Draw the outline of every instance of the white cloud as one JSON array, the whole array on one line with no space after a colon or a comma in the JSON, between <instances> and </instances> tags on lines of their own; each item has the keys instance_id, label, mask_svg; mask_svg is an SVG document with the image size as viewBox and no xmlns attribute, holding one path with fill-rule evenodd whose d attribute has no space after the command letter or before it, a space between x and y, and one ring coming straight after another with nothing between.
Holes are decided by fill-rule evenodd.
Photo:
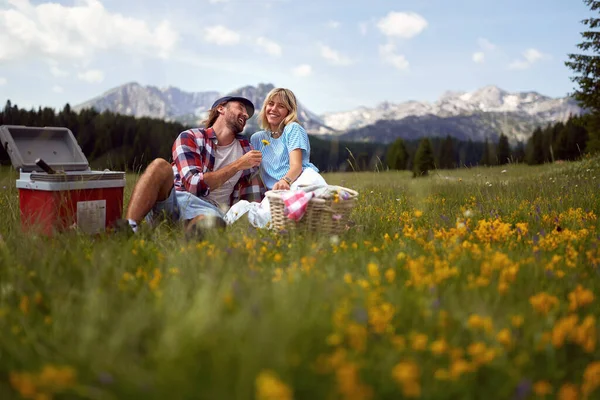
<instances>
[{"instance_id":1,"label":"white cloud","mask_svg":"<svg viewBox=\"0 0 600 400\"><path fill-rule=\"evenodd\" d=\"M0 86L6 85L8 81L7 80L6 78L2 77L0 77Z\"/></svg>"},{"instance_id":2,"label":"white cloud","mask_svg":"<svg viewBox=\"0 0 600 400\"><path fill-rule=\"evenodd\" d=\"M396 50L396 46L392 43L387 43L387 44L379 46L379 52L381 57L384 62L391 65L395 68L401 71L408 70L409 64L404 55L397 54Z\"/></svg>"},{"instance_id":3,"label":"white cloud","mask_svg":"<svg viewBox=\"0 0 600 400\"><path fill-rule=\"evenodd\" d=\"M341 25L341 23L339 21L331 20L327 22L326 26L331 29L336 29L340 27Z\"/></svg>"},{"instance_id":4,"label":"white cloud","mask_svg":"<svg viewBox=\"0 0 600 400\"><path fill-rule=\"evenodd\" d=\"M292 73L296 76L301 77L306 77L312 74L312 68L310 65L306 64L302 64L292 69Z\"/></svg>"},{"instance_id":5,"label":"white cloud","mask_svg":"<svg viewBox=\"0 0 600 400\"><path fill-rule=\"evenodd\" d=\"M523 59L519 59L515 60L508 65L509 69L526 69L530 68L533 64L542 59L548 57L538 50L533 48L529 48L522 53Z\"/></svg>"},{"instance_id":6,"label":"white cloud","mask_svg":"<svg viewBox=\"0 0 600 400\"><path fill-rule=\"evenodd\" d=\"M69 59L86 60L99 51L117 49L129 52L140 53L167 58L175 48L179 38L178 34L167 20L150 24L143 20L107 11L99 0L77 1L75 6L66 6L56 3L31 4L29 0L11 0L9 8L0 10L0 61L11 60L42 56L53 59Z\"/></svg>"},{"instance_id":7,"label":"white cloud","mask_svg":"<svg viewBox=\"0 0 600 400\"><path fill-rule=\"evenodd\" d=\"M485 38L477 38L477 44L480 50L473 53L472 57L472 61L476 63L481 64L485 63L486 57L487 56L494 53L497 53L497 46Z\"/></svg>"},{"instance_id":8,"label":"white cloud","mask_svg":"<svg viewBox=\"0 0 600 400\"><path fill-rule=\"evenodd\" d=\"M64 91L64 90L61 86L55 85L54 87L53 85L52 91L56 93L63 93Z\"/></svg>"},{"instance_id":9,"label":"white cloud","mask_svg":"<svg viewBox=\"0 0 600 400\"><path fill-rule=\"evenodd\" d=\"M368 23L366 22L360 22L358 25L359 32L364 36L367 34L368 28Z\"/></svg>"},{"instance_id":10,"label":"white cloud","mask_svg":"<svg viewBox=\"0 0 600 400\"><path fill-rule=\"evenodd\" d=\"M483 52L475 52L472 57L472 60L476 63L480 63L478 64L484 63L485 59L485 53Z\"/></svg>"},{"instance_id":11,"label":"white cloud","mask_svg":"<svg viewBox=\"0 0 600 400\"><path fill-rule=\"evenodd\" d=\"M337 51L321 43L318 44L321 56L325 59L332 64L342 66L352 65L353 61L351 59L343 55Z\"/></svg>"},{"instance_id":12,"label":"white cloud","mask_svg":"<svg viewBox=\"0 0 600 400\"><path fill-rule=\"evenodd\" d=\"M96 69L92 69L94 70L90 70L80 73L77 75L80 80L90 83L99 83L103 81L104 79L104 75L103 71Z\"/></svg>"},{"instance_id":13,"label":"white cloud","mask_svg":"<svg viewBox=\"0 0 600 400\"><path fill-rule=\"evenodd\" d=\"M540 51L536 49L531 48L526 50L523 54L525 58L529 63L533 63L540 59L544 58L544 54L540 52Z\"/></svg>"},{"instance_id":14,"label":"white cloud","mask_svg":"<svg viewBox=\"0 0 600 400\"><path fill-rule=\"evenodd\" d=\"M216 26L204 29L205 39L207 42L212 43L219 45L234 45L239 43L241 38L240 34L222 25L216 25Z\"/></svg>"},{"instance_id":15,"label":"white cloud","mask_svg":"<svg viewBox=\"0 0 600 400\"><path fill-rule=\"evenodd\" d=\"M477 42L480 48L487 51L491 51L496 49L496 45L490 42L488 39L484 38L478 38Z\"/></svg>"},{"instance_id":16,"label":"white cloud","mask_svg":"<svg viewBox=\"0 0 600 400\"><path fill-rule=\"evenodd\" d=\"M52 65L50 69L51 74L56 77L65 77L69 75L70 74L66 71L61 69L57 66L56 65Z\"/></svg>"},{"instance_id":17,"label":"white cloud","mask_svg":"<svg viewBox=\"0 0 600 400\"><path fill-rule=\"evenodd\" d=\"M259 37L256 42L259 47L263 49L266 53L272 56L277 57L281 56L282 52L282 47L278 44L275 42L263 37Z\"/></svg>"},{"instance_id":18,"label":"white cloud","mask_svg":"<svg viewBox=\"0 0 600 400\"><path fill-rule=\"evenodd\" d=\"M379 20L377 26L384 35L391 37L398 37L407 39L415 36L422 32L428 25L427 21L420 15L412 12L404 13L406 12L392 12L387 13L387 16Z\"/></svg>"}]
</instances>

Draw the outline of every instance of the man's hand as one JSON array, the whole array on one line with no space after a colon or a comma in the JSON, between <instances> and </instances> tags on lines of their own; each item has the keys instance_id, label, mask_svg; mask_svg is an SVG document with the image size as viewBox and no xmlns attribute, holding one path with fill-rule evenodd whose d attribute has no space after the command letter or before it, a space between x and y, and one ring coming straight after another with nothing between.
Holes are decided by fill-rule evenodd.
<instances>
[{"instance_id":1,"label":"man's hand","mask_svg":"<svg viewBox=\"0 0 600 400\"><path fill-rule=\"evenodd\" d=\"M262 160L262 153L257 150L251 150L242 156L238 161L238 170L246 170L255 167L259 166Z\"/></svg>"},{"instance_id":2,"label":"man's hand","mask_svg":"<svg viewBox=\"0 0 600 400\"><path fill-rule=\"evenodd\" d=\"M279 181L274 184L273 189L274 190L290 190L290 186L286 181L282 180Z\"/></svg>"}]
</instances>

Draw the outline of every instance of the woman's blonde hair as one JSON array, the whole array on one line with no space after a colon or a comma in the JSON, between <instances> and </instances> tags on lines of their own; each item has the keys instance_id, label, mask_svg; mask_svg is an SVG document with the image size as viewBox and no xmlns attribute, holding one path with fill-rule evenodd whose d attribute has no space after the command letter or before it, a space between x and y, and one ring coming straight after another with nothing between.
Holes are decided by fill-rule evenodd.
<instances>
[{"instance_id":1,"label":"woman's blonde hair","mask_svg":"<svg viewBox=\"0 0 600 400\"><path fill-rule=\"evenodd\" d=\"M286 125L293 122L299 123L298 116L298 107L296 98L294 94L291 90L284 88L274 88L267 94L258 117L259 124L262 129L271 130L270 124L268 122L266 112L266 108L269 102L273 100L277 96L279 96L280 100L288 111L288 114L280 124L277 131L281 132Z\"/></svg>"}]
</instances>

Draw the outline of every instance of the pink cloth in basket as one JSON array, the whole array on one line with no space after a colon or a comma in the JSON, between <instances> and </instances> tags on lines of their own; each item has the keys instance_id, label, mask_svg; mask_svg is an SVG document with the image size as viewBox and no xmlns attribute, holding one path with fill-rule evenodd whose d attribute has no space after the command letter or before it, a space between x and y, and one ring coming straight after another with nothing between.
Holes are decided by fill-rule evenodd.
<instances>
[{"instance_id":1,"label":"pink cloth in basket","mask_svg":"<svg viewBox=\"0 0 600 400\"><path fill-rule=\"evenodd\" d=\"M304 215L310 199L314 196L314 192L306 192L302 190L295 191L288 191L280 195L284 203L284 212L288 218L295 221L299 221Z\"/></svg>"}]
</instances>

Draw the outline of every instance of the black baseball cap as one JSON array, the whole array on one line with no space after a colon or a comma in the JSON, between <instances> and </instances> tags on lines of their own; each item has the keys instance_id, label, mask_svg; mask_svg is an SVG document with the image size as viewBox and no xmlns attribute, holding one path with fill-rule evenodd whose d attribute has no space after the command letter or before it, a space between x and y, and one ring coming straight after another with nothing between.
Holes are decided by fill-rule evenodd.
<instances>
[{"instance_id":1,"label":"black baseball cap","mask_svg":"<svg viewBox=\"0 0 600 400\"><path fill-rule=\"evenodd\" d=\"M212 109L216 108L218 105L232 101L236 101L240 102L245 105L249 118L253 116L255 109L254 105L253 104L250 100L243 97L231 96L225 96L215 101L212 106Z\"/></svg>"}]
</instances>

